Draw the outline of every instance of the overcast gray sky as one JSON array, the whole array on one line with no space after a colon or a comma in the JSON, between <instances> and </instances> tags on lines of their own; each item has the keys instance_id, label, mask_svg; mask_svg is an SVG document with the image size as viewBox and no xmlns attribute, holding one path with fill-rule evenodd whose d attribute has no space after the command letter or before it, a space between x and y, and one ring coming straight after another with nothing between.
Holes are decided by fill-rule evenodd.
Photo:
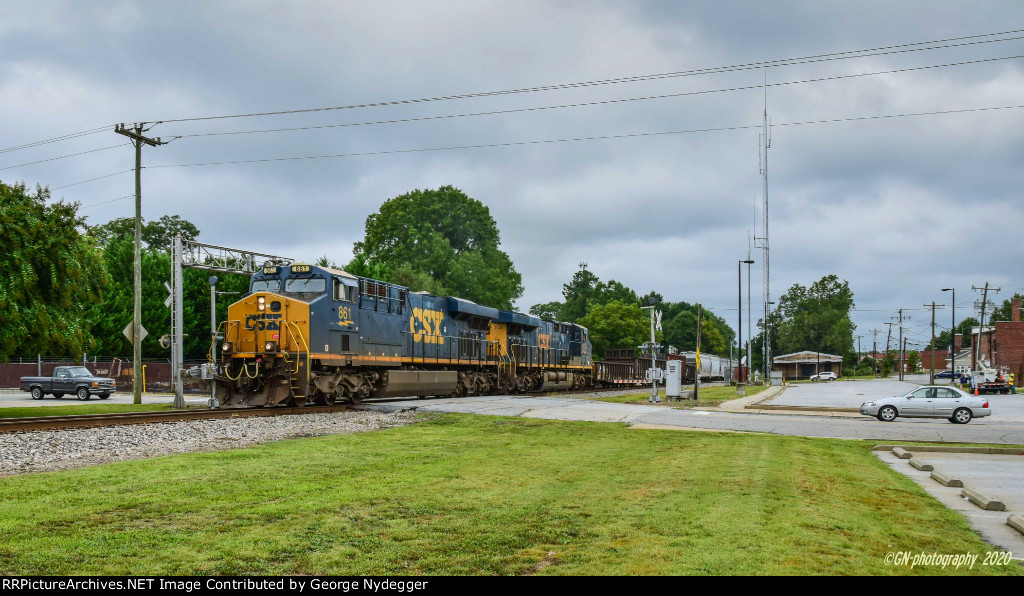
<instances>
[{"instance_id":1,"label":"overcast gray sky","mask_svg":"<svg viewBox=\"0 0 1024 596\"><path fill-rule=\"evenodd\" d=\"M583 260L600 279L617 279L641 293L654 289L672 301L701 302L736 327L737 261L746 258L751 233L761 236L758 136L765 100L772 123L769 180L772 297L832 273L850 282L858 306L854 318L863 348L904 307L912 345L927 341L931 316L921 305L937 301L939 324L948 328L950 299L940 288L957 287L957 320L973 313L971 285L1000 285L997 302L1024 288L1020 256L1024 207L1019 194L1024 171L1024 108L811 124L802 122L1024 105L1024 32L960 40L957 47L910 46L897 53L523 93L283 115L160 123L149 134L179 140L143 152L143 215L148 220L175 213L199 225L203 242L311 260L323 255L345 263L367 219L385 200L413 189L453 184L489 207L526 288L518 307L561 299L560 291ZM112 124L356 105L672 73L996 33L1024 29L1024 4L1017 2L886 1L832 2L490 2L478 0L431 2L67 2L0 2L0 150L103 126L103 132L0 154L0 181L50 185L55 197L80 202L91 225L134 214L130 172L67 186L134 167L134 151L129 145L32 165L21 164L123 144ZM392 151L728 128L733 129L578 141L253 163L173 167L185 164ZM183 135L361 123L612 101L597 105L288 132L188 137ZM760 313L762 251L753 249L753 309Z\"/></svg>"}]
</instances>

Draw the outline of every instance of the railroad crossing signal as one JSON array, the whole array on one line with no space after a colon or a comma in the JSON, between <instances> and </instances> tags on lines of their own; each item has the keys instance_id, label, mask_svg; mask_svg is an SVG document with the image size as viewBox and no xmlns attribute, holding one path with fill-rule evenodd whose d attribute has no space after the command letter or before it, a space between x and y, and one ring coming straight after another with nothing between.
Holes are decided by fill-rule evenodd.
<instances>
[{"instance_id":1,"label":"railroad crossing signal","mask_svg":"<svg viewBox=\"0 0 1024 596\"><path fill-rule=\"evenodd\" d=\"M662 331L662 311L655 311L655 326L658 331Z\"/></svg>"},{"instance_id":2,"label":"railroad crossing signal","mask_svg":"<svg viewBox=\"0 0 1024 596\"><path fill-rule=\"evenodd\" d=\"M173 292L168 282L164 281L164 285L167 290L169 294L167 298L165 299L164 303L165 307L170 308L172 304L173 300Z\"/></svg>"}]
</instances>

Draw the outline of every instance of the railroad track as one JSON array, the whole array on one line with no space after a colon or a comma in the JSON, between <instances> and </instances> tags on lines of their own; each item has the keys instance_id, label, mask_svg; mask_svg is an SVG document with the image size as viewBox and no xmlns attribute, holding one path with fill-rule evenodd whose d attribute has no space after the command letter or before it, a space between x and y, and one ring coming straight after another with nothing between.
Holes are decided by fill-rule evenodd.
<instances>
[{"instance_id":1,"label":"railroad track","mask_svg":"<svg viewBox=\"0 0 1024 596\"><path fill-rule=\"evenodd\" d=\"M224 418L235 418L259 416L272 416L346 411L351 408L344 406L311 406L307 407L286 407L239 409L195 410L184 410L104 414L29 417L11 419L0 419L0 433L39 430L47 430L110 426Z\"/></svg>"}]
</instances>

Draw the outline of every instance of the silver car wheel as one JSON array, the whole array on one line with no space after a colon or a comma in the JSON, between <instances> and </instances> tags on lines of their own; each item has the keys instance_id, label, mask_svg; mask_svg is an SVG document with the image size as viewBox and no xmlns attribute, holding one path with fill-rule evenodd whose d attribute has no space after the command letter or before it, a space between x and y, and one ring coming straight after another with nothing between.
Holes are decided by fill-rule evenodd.
<instances>
[{"instance_id":1,"label":"silver car wheel","mask_svg":"<svg viewBox=\"0 0 1024 596\"><path fill-rule=\"evenodd\" d=\"M896 409L891 406L884 406L879 410L878 415L879 420L887 422L891 422L896 418L897 414Z\"/></svg>"},{"instance_id":2,"label":"silver car wheel","mask_svg":"<svg viewBox=\"0 0 1024 596\"><path fill-rule=\"evenodd\" d=\"M966 424L972 419L972 415L971 411L965 408L960 408L954 412L953 420L957 423L962 424Z\"/></svg>"}]
</instances>

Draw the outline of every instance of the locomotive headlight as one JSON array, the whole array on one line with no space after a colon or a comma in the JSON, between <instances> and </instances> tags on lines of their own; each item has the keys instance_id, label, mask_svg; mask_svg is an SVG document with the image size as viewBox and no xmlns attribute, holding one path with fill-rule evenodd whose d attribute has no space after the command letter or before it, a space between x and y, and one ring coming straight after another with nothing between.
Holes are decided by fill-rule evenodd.
<instances>
[{"instance_id":1,"label":"locomotive headlight","mask_svg":"<svg viewBox=\"0 0 1024 596\"><path fill-rule=\"evenodd\" d=\"M258 298L258 310L263 311L266 307L265 302L265 298L261 296L261 297Z\"/></svg>"},{"instance_id":2,"label":"locomotive headlight","mask_svg":"<svg viewBox=\"0 0 1024 596\"><path fill-rule=\"evenodd\" d=\"M277 343L272 341L269 341L265 343L265 351L268 352L275 352L277 349Z\"/></svg>"}]
</instances>

